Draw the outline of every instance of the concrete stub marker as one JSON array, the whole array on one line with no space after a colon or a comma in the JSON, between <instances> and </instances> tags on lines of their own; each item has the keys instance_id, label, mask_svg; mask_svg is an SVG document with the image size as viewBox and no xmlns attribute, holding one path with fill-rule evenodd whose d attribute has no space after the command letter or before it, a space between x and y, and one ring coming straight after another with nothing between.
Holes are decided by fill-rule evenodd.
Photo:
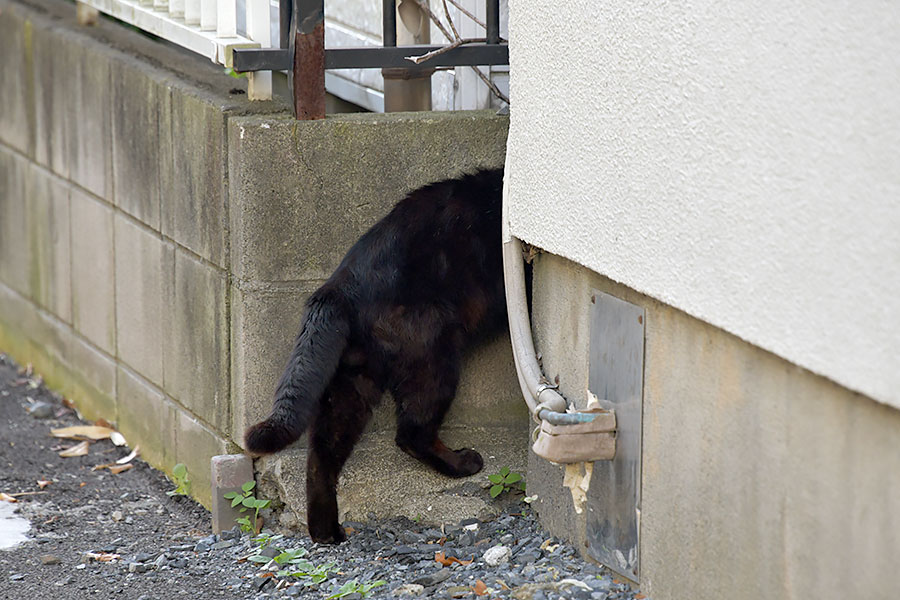
<instances>
[{"instance_id":1,"label":"concrete stub marker","mask_svg":"<svg viewBox=\"0 0 900 600\"><path fill-rule=\"evenodd\" d=\"M211 505L213 533L217 534L222 531L232 529L236 524L235 519L242 516L239 510L240 506L232 508L231 501L224 498L224 494L231 492L241 492L241 487L244 483L253 480L253 467L251 458L242 454L212 456L211 462L211 473L212 501Z\"/></svg>"}]
</instances>

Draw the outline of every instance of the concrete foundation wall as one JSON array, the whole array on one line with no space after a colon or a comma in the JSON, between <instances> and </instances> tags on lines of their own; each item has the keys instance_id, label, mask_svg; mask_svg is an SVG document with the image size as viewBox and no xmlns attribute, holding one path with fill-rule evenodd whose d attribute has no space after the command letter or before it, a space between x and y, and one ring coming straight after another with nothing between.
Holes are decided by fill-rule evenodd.
<instances>
[{"instance_id":1,"label":"concrete foundation wall","mask_svg":"<svg viewBox=\"0 0 900 600\"><path fill-rule=\"evenodd\" d=\"M900 587L896 562L900 547L900 411L850 391L688 315L550 253L536 259L534 309L536 345L550 380L558 376L562 392L570 398L584 398L588 382L589 311L592 289L611 294L645 309L642 494L640 521L641 589L655 600L705 598L895 598ZM544 524L584 545L585 520L573 511L569 489L562 487L563 470L531 454L529 461L529 492L541 496L536 505Z\"/></svg>"},{"instance_id":2,"label":"concrete foundation wall","mask_svg":"<svg viewBox=\"0 0 900 600\"><path fill-rule=\"evenodd\" d=\"M489 113L359 115L296 123L279 104L247 102L242 82L227 77L214 65L106 22L92 28L77 28L71 4L0 1L0 159L0 348L22 363L31 362L52 386L73 399L86 417L112 420L151 464L169 471L177 461L187 464L197 498L209 504L209 457L239 450L244 427L267 414L275 386L298 328L304 299L329 275L351 244L411 188L477 168L503 164L508 120ZM500 440L507 431L513 440L488 461L524 470L527 416L519 398L507 340L483 347L469 366L447 429L465 432L458 443L477 447L482 436ZM272 461L263 479L302 518L303 445ZM363 463L345 483L346 491L360 483L375 491L393 482L371 480L378 463ZM375 498L355 508L352 491L343 502L345 510L388 512L395 509ZM388 411L378 416L365 443L388 436L393 421ZM278 478L277 471L297 474L295 485ZM415 474L425 469L411 460L403 467ZM430 487L405 487L433 494L440 484Z\"/></svg>"}]
</instances>

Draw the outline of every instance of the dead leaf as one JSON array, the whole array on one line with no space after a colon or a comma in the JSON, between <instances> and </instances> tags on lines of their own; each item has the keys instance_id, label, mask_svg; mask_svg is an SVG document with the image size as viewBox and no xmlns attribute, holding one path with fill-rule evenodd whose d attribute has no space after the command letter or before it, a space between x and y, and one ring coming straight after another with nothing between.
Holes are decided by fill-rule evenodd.
<instances>
[{"instance_id":1,"label":"dead leaf","mask_svg":"<svg viewBox=\"0 0 900 600\"><path fill-rule=\"evenodd\" d=\"M132 464L125 464L123 465L114 465L109 467L109 471L114 474L118 474L131 469L135 466Z\"/></svg>"},{"instance_id":2,"label":"dead leaf","mask_svg":"<svg viewBox=\"0 0 900 600\"><path fill-rule=\"evenodd\" d=\"M117 431L113 431L110 435L110 439L114 445L119 446L125 446L127 443L125 438L122 434Z\"/></svg>"},{"instance_id":3,"label":"dead leaf","mask_svg":"<svg viewBox=\"0 0 900 600\"><path fill-rule=\"evenodd\" d=\"M91 472L104 469L114 466L115 463L107 463L103 464L99 464L92 467Z\"/></svg>"},{"instance_id":4,"label":"dead leaf","mask_svg":"<svg viewBox=\"0 0 900 600\"><path fill-rule=\"evenodd\" d=\"M2 492L0 492L0 501L4 501L12 503L15 503L19 501L14 497Z\"/></svg>"},{"instance_id":5,"label":"dead leaf","mask_svg":"<svg viewBox=\"0 0 900 600\"><path fill-rule=\"evenodd\" d=\"M455 557L446 557L444 552L440 551L435 552L435 561L439 563L444 566L449 566L454 563L457 563L461 565L465 566L472 563L472 560L461 560Z\"/></svg>"},{"instance_id":6,"label":"dead leaf","mask_svg":"<svg viewBox=\"0 0 900 600\"><path fill-rule=\"evenodd\" d=\"M90 560L98 562L114 562L122 557L118 554L110 553L100 553L88 552L84 555Z\"/></svg>"},{"instance_id":7,"label":"dead leaf","mask_svg":"<svg viewBox=\"0 0 900 600\"><path fill-rule=\"evenodd\" d=\"M128 463L134 459L135 457L139 455L140 449L137 445L130 454L117 460L116 463L120 465Z\"/></svg>"},{"instance_id":8,"label":"dead leaf","mask_svg":"<svg viewBox=\"0 0 900 600\"><path fill-rule=\"evenodd\" d=\"M113 429L113 428L112 424L105 419L104 418L100 418L93 422L95 426L106 427L106 428Z\"/></svg>"},{"instance_id":9,"label":"dead leaf","mask_svg":"<svg viewBox=\"0 0 900 600\"><path fill-rule=\"evenodd\" d=\"M50 430L53 437L72 439L80 439L87 438L93 440L99 440L108 439L116 431L110 428L99 426L74 426L63 428Z\"/></svg>"},{"instance_id":10,"label":"dead leaf","mask_svg":"<svg viewBox=\"0 0 900 600\"><path fill-rule=\"evenodd\" d=\"M70 447L60 452L59 451L59 456L64 458L82 456L87 455L89 452L90 441L82 441L80 443Z\"/></svg>"},{"instance_id":11,"label":"dead leaf","mask_svg":"<svg viewBox=\"0 0 900 600\"><path fill-rule=\"evenodd\" d=\"M552 553L559 547L559 544L553 544L553 539L549 538L542 543L540 547L541 550L549 551L547 552Z\"/></svg>"},{"instance_id":12,"label":"dead leaf","mask_svg":"<svg viewBox=\"0 0 900 600\"><path fill-rule=\"evenodd\" d=\"M39 487L39 489L43 489L52 483L52 481L48 480L39 480L38 479L37 484Z\"/></svg>"},{"instance_id":13,"label":"dead leaf","mask_svg":"<svg viewBox=\"0 0 900 600\"><path fill-rule=\"evenodd\" d=\"M478 596L483 596L489 594L486 584L480 579L476 581L476 585L470 589Z\"/></svg>"},{"instance_id":14,"label":"dead leaf","mask_svg":"<svg viewBox=\"0 0 900 600\"><path fill-rule=\"evenodd\" d=\"M357 532L356 531L353 527L348 526L344 527L345 535L350 536Z\"/></svg>"}]
</instances>

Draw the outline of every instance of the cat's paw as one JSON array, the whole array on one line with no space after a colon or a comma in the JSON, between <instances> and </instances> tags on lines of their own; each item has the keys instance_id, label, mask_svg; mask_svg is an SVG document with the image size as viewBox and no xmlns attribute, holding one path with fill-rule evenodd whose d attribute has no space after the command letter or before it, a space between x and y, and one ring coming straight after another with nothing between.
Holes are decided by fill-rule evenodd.
<instances>
[{"instance_id":1,"label":"cat's paw","mask_svg":"<svg viewBox=\"0 0 900 600\"><path fill-rule=\"evenodd\" d=\"M322 523L316 524L310 523L308 528L311 539L315 542L325 544L330 544L334 545L342 543L347 538L345 530L341 527L339 523L333 523L331 524L325 523L323 528Z\"/></svg>"},{"instance_id":2,"label":"cat's paw","mask_svg":"<svg viewBox=\"0 0 900 600\"><path fill-rule=\"evenodd\" d=\"M466 448L454 451L455 457L455 463L454 467L456 472L452 476L459 477L463 477L472 475L478 473L482 469L484 464L483 459L479 453L472 449Z\"/></svg>"}]
</instances>

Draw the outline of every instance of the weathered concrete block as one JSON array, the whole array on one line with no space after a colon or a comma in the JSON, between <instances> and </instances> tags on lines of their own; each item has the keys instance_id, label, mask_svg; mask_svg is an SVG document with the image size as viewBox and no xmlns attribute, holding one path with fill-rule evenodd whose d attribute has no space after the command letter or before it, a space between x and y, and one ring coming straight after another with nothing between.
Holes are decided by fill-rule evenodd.
<instances>
[{"instance_id":1,"label":"weathered concrete block","mask_svg":"<svg viewBox=\"0 0 900 600\"><path fill-rule=\"evenodd\" d=\"M426 183L481 167L497 167L503 164L508 119L486 111L445 114L411 113L340 115L317 121L298 121L285 117L236 117L228 121L232 270L243 280L284 281L324 279L333 271L348 248L407 192Z\"/></svg>"},{"instance_id":2,"label":"weathered concrete block","mask_svg":"<svg viewBox=\"0 0 900 600\"><path fill-rule=\"evenodd\" d=\"M511 344L508 334L504 333L489 341L474 348L465 356L456 396L444 422L455 424L464 424L485 427L506 427L520 423L528 423L530 418L526 403L521 395L512 354Z\"/></svg>"},{"instance_id":3,"label":"weathered concrete block","mask_svg":"<svg viewBox=\"0 0 900 600\"><path fill-rule=\"evenodd\" d=\"M43 169L29 164L26 177L25 186L27 216L26 225L28 244L27 253L29 296L65 322L71 322L70 257L70 217L68 187L60 180Z\"/></svg>"},{"instance_id":4,"label":"weathered concrete block","mask_svg":"<svg viewBox=\"0 0 900 600\"><path fill-rule=\"evenodd\" d=\"M441 475L405 454L395 445L392 432L370 433L365 436L347 462L339 480L338 497L341 520L367 520L369 512L381 517L402 515L431 524L454 523L463 518L475 516L485 518L496 513L497 507L491 503L484 487L489 485L487 475L495 473L505 466L516 472L525 473L525 459L529 437L527 422L520 426L499 428L463 427L445 430L443 437L448 446L455 448L470 447L479 451L486 463L483 471L470 477L454 479ZM306 525L306 501L305 478L307 450L298 445L277 454L257 460L258 479L263 497L280 497L297 521L296 525Z\"/></svg>"},{"instance_id":5,"label":"weathered concrete block","mask_svg":"<svg viewBox=\"0 0 900 600\"><path fill-rule=\"evenodd\" d=\"M75 329L109 354L116 354L115 317L115 263L113 251L113 210L110 206L91 197L74 187L70 192L71 218L72 322Z\"/></svg>"},{"instance_id":6,"label":"weathered concrete block","mask_svg":"<svg viewBox=\"0 0 900 600\"><path fill-rule=\"evenodd\" d=\"M67 78L71 84L72 96L69 100L71 104L69 117L66 122L72 153L69 159L70 178L77 184L99 197L112 201L113 185L111 119L112 109L111 96L110 53L99 52L81 39L77 42L68 45L73 66Z\"/></svg>"},{"instance_id":7,"label":"weathered concrete block","mask_svg":"<svg viewBox=\"0 0 900 600\"><path fill-rule=\"evenodd\" d=\"M211 429L183 411L179 410L176 419L176 455L180 461L186 465L192 481L192 495L206 507L211 507L211 484L210 461L213 456L229 453L229 448L225 439L218 435Z\"/></svg>"},{"instance_id":8,"label":"weathered concrete block","mask_svg":"<svg viewBox=\"0 0 900 600\"><path fill-rule=\"evenodd\" d=\"M33 28L21 7L11 4L4 4L3 15L0 19L0 38L3 42L4 60L0 61L0 82L5 82L0 87L0 139L20 152L30 156L33 151L34 103L34 74L31 63L32 57Z\"/></svg>"},{"instance_id":9,"label":"weathered concrete block","mask_svg":"<svg viewBox=\"0 0 900 600\"><path fill-rule=\"evenodd\" d=\"M162 232L190 250L221 267L225 266L225 234L227 226L226 196L225 117L221 106L212 100L193 95L179 85L171 84L164 90L166 101L161 103L160 134L162 168L160 173L161 191Z\"/></svg>"},{"instance_id":10,"label":"weathered concrete block","mask_svg":"<svg viewBox=\"0 0 900 600\"><path fill-rule=\"evenodd\" d=\"M176 426L178 422L177 409L156 386L128 369L119 366L116 371L119 410L117 420L117 427L132 447L136 444L140 445L142 457L153 466L170 471L176 462Z\"/></svg>"},{"instance_id":11,"label":"weathered concrete block","mask_svg":"<svg viewBox=\"0 0 900 600\"><path fill-rule=\"evenodd\" d=\"M274 391L288 358L294 340L299 330L304 302L316 285L315 281L305 286L264 286L244 291L235 285L231 286L232 318L232 422L231 437L238 444L243 445L243 435L246 428L264 418L271 409Z\"/></svg>"},{"instance_id":12,"label":"weathered concrete block","mask_svg":"<svg viewBox=\"0 0 900 600\"><path fill-rule=\"evenodd\" d=\"M224 494L231 492L241 492L242 485L254 479L253 472L253 462L250 457L242 454L212 456L211 462L211 511L213 532L217 534L221 531L231 529L242 515L238 507L231 507L231 501L224 498Z\"/></svg>"},{"instance_id":13,"label":"weathered concrete block","mask_svg":"<svg viewBox=\"0 0 900 600\"><path fill-rule=\"evenodd\" d=\"M65 179L69 176L69 160L73 153L74 140L69 139L69 127L66 121L74 113L72 75L76 67L70 40L58 30L32 26L32 42L35 114L34 159Z\"/></svg>"},{"instance_id":14,"label":"weathered concrete block","mask_svg":"<svg viewBox=\"0 0 900 600\"><path fill-rule=\"evenodd\" d=\"M228 432L230 425L229 375L228 353L228 325L226 319L226 279L224 273L195 259L182 250L175 250L174 284L170 310L161 323L164 333L163 356L164 387L169 394L192 412L223 432Z\"/></svg>"},{"instance_id":15,"label":"weathered concrete block","mask_svg":"<svg viewBox=\"0 0 900 600\"><path fill-rule=\"evenodd\" d=\"M28 245L26 221L26 206L25 185L27 161L0 145L0 217L0 271L0 279L12 288L22 294L28 294Z\"/></svg>"},{"instance_id":16,"label":"weathered concrete block","mask_svg":"<svg viewBox=\"0 0 900 600\"><path fill-rule=\"evenodd\" d=\"M66 363L70 372L60 390L66 395L78 403L79 410L87 418L93 420L101 417L112 422L117 421L117 397L116 362L76 334L72 333L68 338Z\"/></svg>"},{"instance_id":17,"label":"weathered concrete block","mask_svg":"<svg viewBox=\"0 0 900 600\"><path fill-rule=\"evenodd\" d=\"M110 73L111 82L112 166L116 205L154 229L160 230L160 164L159 107L165 89L149 75L153 72L145 63L136 65L130 57L118 56L111 62Z\"/></svg>"},{"instance_id":18,"label":"weathered concrete block","mask_svg":"<svg viewBox=\"0 0 900 600\"><path fill-rule=\"evenodd\" d=\"M170 318L169 306L174 267L174 248L159 237L117 213L114 220L115 242L116 341L118 357L157 385L163 386L163 320Z\"/></svg>"}]
</instances>

